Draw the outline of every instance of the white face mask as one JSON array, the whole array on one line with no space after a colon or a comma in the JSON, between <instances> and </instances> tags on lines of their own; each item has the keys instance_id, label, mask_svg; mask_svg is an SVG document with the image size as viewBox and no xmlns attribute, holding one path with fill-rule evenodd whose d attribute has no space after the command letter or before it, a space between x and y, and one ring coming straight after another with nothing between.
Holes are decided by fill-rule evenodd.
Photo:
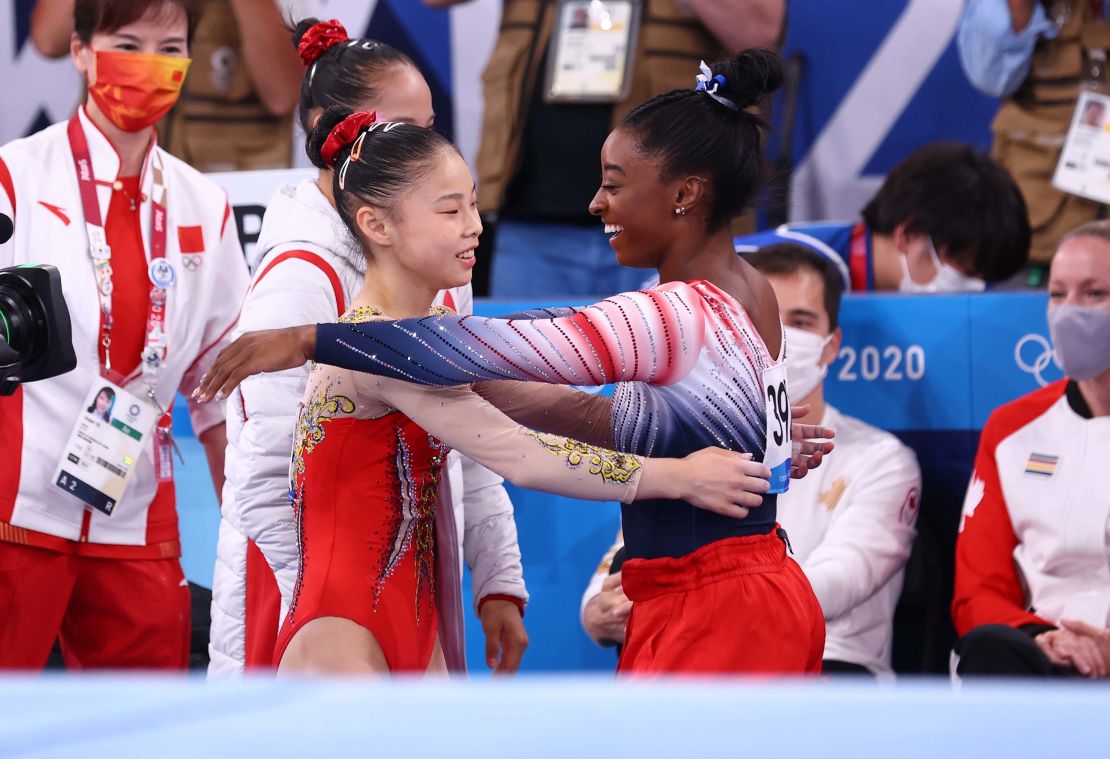
<instances>
[{"instance_id":1,"label":"white face mask","mask_svg":"<svg viewBox=\"0 0 1110 759\"><path fill-rule=\"evenodd\" d=\"M827 374L828 366L820 363L821 356L825 348L832 339L832 335L824 336L789 326L784 326L784 335L787 347L786 362L788 384L790 398L799 402L817 388Z\"/></svg>"},{"instance_id":2,"label":"white face mask","mask_svg":"<svg viewBox=\"0 0 1110 759\"><path fill-rule=\"evenodd\" d=\"M910 275L908 262L906 254L899 254L903 276L898 291L905 293L939 293L962 292L981 292L985 290L986 285L983 280L965 275L941 260L930 237L929 240L929 253L937 272L933 279L925 283L919 283L913 280Z\"/></svg>"}]
</instances>

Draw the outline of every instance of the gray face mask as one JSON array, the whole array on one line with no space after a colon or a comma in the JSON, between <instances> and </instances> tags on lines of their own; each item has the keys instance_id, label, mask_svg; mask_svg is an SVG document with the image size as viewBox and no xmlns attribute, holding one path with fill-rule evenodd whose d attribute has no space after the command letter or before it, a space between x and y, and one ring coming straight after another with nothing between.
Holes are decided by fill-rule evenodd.
<instances>
[{"instance_id":1,"label":"gray face mask","mask_svg":"<svg viewBox=\"0 0 1110 759\"><path fill-rule=\"evenodd\" d=\"M1048 317L1050 332L1057 356L1067 376L1071 379L1081 381L1095 378L1110 369L1110 309L1100 309L1069 305L1061 305L1049 310Z\"/></svg>"}]
</instances>

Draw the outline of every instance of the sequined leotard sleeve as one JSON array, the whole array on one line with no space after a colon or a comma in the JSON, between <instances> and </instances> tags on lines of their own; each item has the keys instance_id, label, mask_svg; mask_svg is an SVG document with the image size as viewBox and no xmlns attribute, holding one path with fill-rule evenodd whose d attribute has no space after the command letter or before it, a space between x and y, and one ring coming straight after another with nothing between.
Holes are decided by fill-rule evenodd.
<instances>
[{"instance_id":1,"label":"sequined leotard sleeve","mask_svg":"<svg viewBox=\"0 0 1110 759\"><path fill-rule=\"evenodd\" d=\"M593 385L635 381L656 385L671 385L687 375L696 362L704 341L704 321L688 285L619 294L585 308L530 312L510 319L447 315L394 321L318 325L315 358L319 362L408 381L432 385L454 385L484 380L510 379L554 384Z\"/></svg>"}]
</instances>

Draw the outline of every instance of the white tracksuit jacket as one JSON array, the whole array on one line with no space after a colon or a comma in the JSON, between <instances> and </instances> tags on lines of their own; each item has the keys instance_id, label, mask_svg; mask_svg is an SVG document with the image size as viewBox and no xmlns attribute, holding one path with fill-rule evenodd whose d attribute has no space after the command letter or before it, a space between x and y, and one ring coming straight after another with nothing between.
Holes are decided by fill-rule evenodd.
<instances>
[{"instance_id":1,"label":"white tracksuit jacket","mask_svg":"<svg viewBox=\"0 0 1110 759\"><path fill-rule=\"evenodd\" d=\"M90 387L99 381L100 304L73 156L64 121L29 137L0 146L0 212L14 218L14 237L0 247L0 267L27 264L52 264L60 270L62 289L70 315L77 366L72 372L23 386L14 395L0 400L0 539L102 558L166 558L180 556L178 521L171 490L157 485L150 434L129 486L111 517L90 509L54 485L53 476ZM151 235L152 160L156 154L164 167L167 236L165 256L176 270L176 280L168 290L165 323L168 356L157 378L156 397L162 408L170 408L180 388L187 396L224 345L238 314L249 278L225 192L209 179L155 145L146 155L141 174L142 199L138 211L149 260ZM106 216L121 163L115 148L80 108L77 115L87 143L102 216ZM188 402L193 429L198 435L224 421L224 403L202 405ZM138 368L124 382L138 396L147 392ZM115 319L146 319L148 315L116 312Z\"/></svg>"}]
</instances>

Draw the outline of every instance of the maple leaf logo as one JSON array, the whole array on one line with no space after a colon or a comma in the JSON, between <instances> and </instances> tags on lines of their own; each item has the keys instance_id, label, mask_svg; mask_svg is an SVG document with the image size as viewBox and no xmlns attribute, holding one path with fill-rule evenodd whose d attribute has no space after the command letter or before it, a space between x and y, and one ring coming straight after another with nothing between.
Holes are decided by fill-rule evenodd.
<instances>
[{"instance_id":1,"label":"maple leaf logo","mask_svg":"<svg viewBox=\"0 0 1110 759\"><path fill-rule=\"evenodd\" d=\"M985 482L974 473L966 494L959 526L958 531L962 532L967 519L972 517L974 513L983 500L985 493Z\"/></svg>"}]
</instances>

